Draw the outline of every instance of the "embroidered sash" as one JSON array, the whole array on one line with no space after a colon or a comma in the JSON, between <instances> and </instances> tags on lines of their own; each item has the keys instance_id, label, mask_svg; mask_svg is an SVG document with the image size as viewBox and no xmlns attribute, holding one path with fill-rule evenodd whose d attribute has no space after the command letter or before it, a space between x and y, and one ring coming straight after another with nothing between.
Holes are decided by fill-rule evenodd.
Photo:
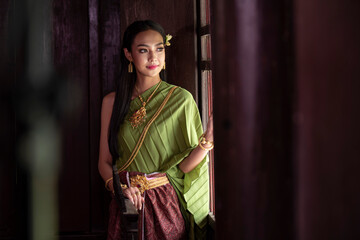
<instances>
[{"instance_id":1,"label":"embroidered sash","mask_svg":"<svg viewBox=\"0 0 360 240\"><path fill-rule=\"evenodd\" d=\"M177 87L176 85L175 87L171 88L169 92L163 101L154 115L146 125L143 130L137 143L131 155L127 161L125 163L118 171L119 172L123 171L130 166L130 165L133 161L137 155L142 145L147 133L149 128L159 115L168 101L173 92Z\"/></svg>"}]
</instances>

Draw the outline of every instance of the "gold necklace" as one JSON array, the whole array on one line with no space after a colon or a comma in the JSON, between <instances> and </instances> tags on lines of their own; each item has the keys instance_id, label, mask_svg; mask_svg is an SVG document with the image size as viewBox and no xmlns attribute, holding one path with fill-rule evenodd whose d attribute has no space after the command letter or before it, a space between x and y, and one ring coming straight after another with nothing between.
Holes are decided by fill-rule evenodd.
<instances>
[{"instance_id":1,"label":"gold necklace","mask_svg":"<svg viewBox=\"0 0 360 240\"><path fill-rule=\"evenodd\" d=\"M160 87L162 81L161 79L157 86L149 97L145 103L140 95L138 96L142 104L142 107L133 113L129 120L133 129L136 128L145 122L146 116L146 105L150 100L159 87ZM135 87L138 93L140 92L138 90L135 84Z\"/></svg>"}]
</instances>

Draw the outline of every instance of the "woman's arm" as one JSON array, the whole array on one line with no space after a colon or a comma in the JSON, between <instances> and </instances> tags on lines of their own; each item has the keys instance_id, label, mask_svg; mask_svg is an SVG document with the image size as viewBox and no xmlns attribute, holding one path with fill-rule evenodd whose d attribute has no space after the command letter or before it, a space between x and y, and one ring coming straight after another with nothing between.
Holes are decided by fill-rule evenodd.
<instances>
[{"instance_id":1,"label":"woman's arm","mask_svg":"<svg viewBox=\"0 0 360 240\"><path fill-rule=\"evenodd\" d=\"M105 181L111 178L113 174L112 173L112 158L111 154L109 150L108 141L108 133L112 112L115 96L115 91L105 96L103 99L101 111L101 129L100 136L99 157L98 166L99 172L101 176ZM114 188L111 180L108 185L111 192Z\"/></svg>"},{"instance_id":2,"label":"woman's arm","mask_svg":"<svg viewBox=\"0 0 360 240\"><path fill-rule=\"evenodd\" d=\"M187 173L194 169L204 158L207 155L208 151L204 150L199 146L198 146L188 155L190 156L186 157L178 166L182 172ZM204 136L207 141L213 142L213 122L212 113L207 124L207 128L206 132ZM204 144L206 145L201 145L206 148L212 147L209 145Z\"/></svg>"},{"instance_id":3,"label":"woman's arm","mask_svg":"<svg viewBox=\"0 0 360 240\"><path fill-rule=\"evenodd\" d=\"M115 96L115 91L106 95L103 99L101 113L101 126L100 139L99 156L98 167L100 174L105 182L113 176L112 171L112 158L111 154L109 150L108 139L108 134L110 122ZM144 199L143 197L138 195L139 189L132 187L123 190L124 195L131 200L134 205L137 209L141 210ZM113 192L113 182L111 179L108 184L108 188Z\"/></svg>"}]
</instances>

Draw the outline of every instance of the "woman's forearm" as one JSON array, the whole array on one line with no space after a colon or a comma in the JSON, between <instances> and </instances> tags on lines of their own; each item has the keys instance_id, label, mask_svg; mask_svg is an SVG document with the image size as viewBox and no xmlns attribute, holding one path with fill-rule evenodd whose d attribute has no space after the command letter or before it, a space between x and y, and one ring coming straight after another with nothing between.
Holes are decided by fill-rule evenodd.
<instances>
[{"instance_id":1,"label":"woman's forearm","mask_svg":"<svg viewBox=\"0 0 360 240\"><path fill-rule=\"evenodd\" d=\"M185 173L187 173L191 171L204 159L207 154L209 149L212 149L214 145L213 140L214 142L213 131L213 126L212 113L208 121L207 126L207 130L203 135L199 141L199 145L178 165L181 171ZM206 141L203 143L200 141L202 140Z\"/></svg>"},{"instance_id":2,"label":"woman's forearm","mask_svg":"<svg viewBox=\"0 0 360 240\"><path fill-rule=\"evenodd\" d=\"M108 162L107 162L103 161L105 162L99 162L98 166L99 172L105 183L108 179L109 179L113 177L112 168L111 164ZM111 179L108 184L108 187L112 192L113 188L113 183Z\"/></svg>"},{"instance_id":3,"label":"woman's forearm","mask_svg":"<svg viewBox=\"0 0 360 240\"><path fill-rule=\"evenodd\" d=\"M208 151L204 150L199 146L197 146L189 155L189 156L184 159L179 165L180 170L184 172L185 173L187 173L194 169L205 157L207 155ZM211 146L209 145L210 146L205 145L202 145L207 148Z\"/></svg>"}]
</instances>

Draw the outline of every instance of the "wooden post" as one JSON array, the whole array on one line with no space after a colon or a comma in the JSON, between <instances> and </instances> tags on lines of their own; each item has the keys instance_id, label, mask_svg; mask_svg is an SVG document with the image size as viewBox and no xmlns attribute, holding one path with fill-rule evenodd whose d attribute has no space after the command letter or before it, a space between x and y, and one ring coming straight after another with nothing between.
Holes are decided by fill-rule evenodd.
<instances>
[{"instance_id":1,"label":"wooden post","mask_svg":"<svg viewBox=\"0 0 360 240\"><path fill-rule=\"evenodd\" d=\"M291 6L284 1L254 1L250 0L240 1L230 0L228 1L212 1L213 15L212 26L214 70L214 106L215 146L216 232L217 239L292 239L294 234L293 219L293 184L292 135L292 92L294 81L292 75L292 60Z\"/></svg>"},{"instance_id":2,"label":"wooden post","mask_svg":"<svg viewBox=\"0 0 360 240\"><path fill-rule=\"evenodd\" d=\"M296 134L297 138L296 155L297 164L296 171L298 178L297 203L296 207L298 239L302 240L329 239L360 239L360 209L359 205L360 199L359 177L360 161L360 66L360 30L359 26L360 18L360 2L348 0L331 0L326 2L318 0L296 0L296 36L297 88L298 101L296 118L297 122Z\"/></svg>"}]
</instances>

